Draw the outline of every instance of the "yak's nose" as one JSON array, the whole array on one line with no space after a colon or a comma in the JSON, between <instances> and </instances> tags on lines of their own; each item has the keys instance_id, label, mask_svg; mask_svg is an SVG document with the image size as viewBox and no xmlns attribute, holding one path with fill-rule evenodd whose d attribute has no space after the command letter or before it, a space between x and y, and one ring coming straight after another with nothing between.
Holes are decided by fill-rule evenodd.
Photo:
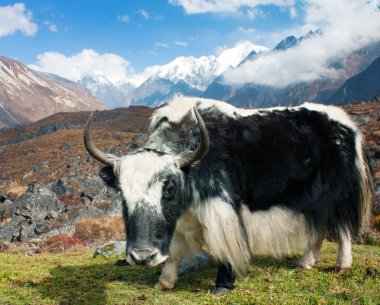
<instances>
[{"instance_id":1,"label":"yak's nose","mask_svg":"<svg viewBox=\"0 0 380 305\"><path fill-rule=\"evenodd\" d=\"M158 249L140 249L134 248L130 250L129 253L134 262L139 265L145 265L149 263L157 254L158 253Z\"/></svg>"}]
</instances>

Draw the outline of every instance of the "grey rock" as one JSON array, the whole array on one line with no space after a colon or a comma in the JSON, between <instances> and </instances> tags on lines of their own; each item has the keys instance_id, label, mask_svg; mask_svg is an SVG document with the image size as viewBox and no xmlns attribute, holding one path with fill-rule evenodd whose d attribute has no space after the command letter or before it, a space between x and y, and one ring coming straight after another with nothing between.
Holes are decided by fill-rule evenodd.
<instances>
[{"instance_id":1,"label":"grey rock","mask_svg":"<svg viewBox=\"0 0 380 305\"><path fill-rule=\"evenodd\" d=\"M33 170L35 171L39 171L44 169L48 167L49 167L49 163L48 161L44 161L42 164L36 165L34 166Z\"/></svg>"},{"instance_id":2,"label":"grey rock","mask_svg":"<svg viewBox=\"0 0 380 305\"><path fill-rule=\"evenodd\" d=\"M56 211L52 210L53 211L49 211L46 215L45 219L54 219L58 218L59 215Z\"/></svg>"},{"instance_id":3,"label":"grey rock","mask_svg":"<svg viewBox=\"0 0 380 305\"><path fill-rule=\"evenodd\" d=\"M48 238L61 234L69 235L73 235L75 232L75 228L73 224L67 224L57 229L52 230L46 233L39 236L38 238L42 240L46 240Z\"/></svg>"},{"instance_id":4,"label":"grey rock","mask_svg":"<svg viewBox=\"0 0 380 305\"><path fill-rule=\"evenodd\" d=\"M15 204L11 201L8 199L7 198L4 202L0 203L0 221L4 221L5 219L13 217L16 210Z\"/></svg>"},{"instance_id":5,"label":"grey rock","mask_svg":"<svg viewBox=\"0 0 380 305\"><path fill-rule=\"evenodd\" d=\"M132 141L135 142L139 141L143 141L145 140L145 136L143 135L135 135L134 137L133 135Z\"/></svg>"},{"instance_id":6,"label":"grey rock","mask_svg":"<svg viewBox=\"0 0 380 305\"><path fill-rule=\"evenodd\" d=\"M99 217L106 216L106 213L102 210L96 207L92 206L86 206L82 205L80 206L74 207L67 211L68 220L64 223L67 225L74 225L76 220L83 218L94 217Z\"/></svg>"},{"instance_id":7,"label":"grey rock","mask_svg":"<svg viewBox=\"0 0 380 305\"><path fill-rule=\"evenodd\" d=\"M3 203L6 199L6 198L5 194L1 191L0 192L0 203Z\"/></svg>"},{"instance_id":8,"label":"grey rock","mask_svg":"<svg viewBox=\"0 0 380 305\"><path fill-rule=\"evenodd\" d=\"M139 144L140 143L135 142L131 143L130 148L131 149L136 149L141 147L141 145Z\"/></svg>"},{"instance_id":9,"label":"grey rock","mask_svg":"<svg viewBox=\"0 0 380 305\"><path fill-rule=\"evenodd\" d=\"M76 193L76 191L73 186L72 186L68 183L66 178L60 178L55 182L53 186L53 190L58 197L64 195Z\"/></svg>"},{"instance_id":10,"label":"grey rock","mask_svg":"<svg viewBox=\"0 0 380 305\"><path fill-rule=\"evenodd\" d=\"M121 216L122 214L122 208L123 200L121 192L118 192L111 197L111 204L109 208L107 210L107 215L112 216Z\"/></svg>"},{"instance_id":11,"label":"grey rock","mask_svg":"<svg viewBox=\"0 0 380 305\"><path fill-rule=\"evenodd\" d=\"M25 151L25 153L27 156L31 156L32 155L40 150L38 147L32 147L28 149Z\"/></svg>"},{"instance_id":12,"label":"grey rock","mask_svg":"<svg viewBox=\"0 0 380 305\"><path fill-rule=\"evenodd\" d=\"M0 241L7 242L11 242L19 240L19 239L21 233L22 225L26 223L27 223L27 221L24 217L20 216L15 216L7 223L0 228Z\"/></svg>"},{"instance_id":13,"label":"grey rock","mask_svg":"<svg viewBox=\"0 0 380 305\"><path fill-rule=\"evenodd\" d=\"M68 163L72 165L73 164L77 164L78 162L78 161L77 157L69 157L68 159Z\"/></svg>"},{"instance_id":14,"label":"grey rock","mask_svg":"<svg viewBox=\"0 0 380 305\"><path fill-rule=\"evenodd\" d=\"M66 143L62 143L64 144L61 144L59 148L62 150L67 150L71 148L73 146L71 145Z\"/></svg>"},{"instance_id":15,"label":"grey rock","mask_svg":"<svg viewBox=\"0 0 380 305\"><path fill-rule=\"evenodd\" d=\"M15 214L22 216L33 221L43 220L50 211L60 212L64 211L64 205L50 189L43 185L38 183L36 183L29 185L28 190L22 197L15 201L17 208Z\"/></svg>"},{"instance_id":16,"label":"grey rock","mask_svg":"<svg viewBox=\"0 0 380 305\"><path fill-rule=\"evenodd\" d=\"M98 246L93 255L94 258L98 256L99 255L106 257L114 256L118 256L122 254L126 251L126 241L110 241Z\"/></svg>"},{"instance_id":17,"label":"grey rock","mask_svg":"<svg viewBox=\"0 0 380 305\"><path fill-rule=\"evenodd\" d=\"M35 225L29 221L28 221L24 223L23 224L20 228L19 235L17 238L18 241L24 242L28 241L31 237L35 236Z\"/></svg>"},{"instance_id":18,"label":"grey rock","mask_svg":"<svg viewBox=\"0 0 380 305\"><path fill-rule=\"evenodd\" d=\"M28 245L33 248L39 248L43 246L45 241L40 238L33 238L28 241Z\"/></svg>"}]
</instances>

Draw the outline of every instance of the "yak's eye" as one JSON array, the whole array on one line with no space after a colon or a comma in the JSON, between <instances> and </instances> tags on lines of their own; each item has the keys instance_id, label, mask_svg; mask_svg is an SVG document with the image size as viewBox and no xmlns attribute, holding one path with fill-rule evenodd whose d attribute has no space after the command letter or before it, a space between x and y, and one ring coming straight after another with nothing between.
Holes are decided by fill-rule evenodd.
<instances>
[{"instance_id":1,"label":"yak's eye","mask_svg":"<svg viewBox=\"0 0 380 305\"><path fill-rule=\"evenodd\" d=\"M173 197L174 193L175 190L174 185L172 181L170 181L164 185L163 192L164 197L169 198Z\"/></svg>"}]
</instances>

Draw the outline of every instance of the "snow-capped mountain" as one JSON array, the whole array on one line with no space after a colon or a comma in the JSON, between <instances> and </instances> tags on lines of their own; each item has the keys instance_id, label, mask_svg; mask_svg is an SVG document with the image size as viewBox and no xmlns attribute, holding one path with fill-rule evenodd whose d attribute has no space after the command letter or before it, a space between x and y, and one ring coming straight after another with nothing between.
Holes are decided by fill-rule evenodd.
<instances>
[{"instance_id":1,"label":"snow-capped mountain","mask_svg":"<svg viewBox=\"0 0 380 305\"><path fill-rule=\"evenodd\" d=\"M85 76L78 82L83 85L97 98L105 103L109 108L113 108L117 107L126 103L126 98L136 87L129 82L125 81L114 84L105 77L100 75L95 75L91 76Z\"/></svg>"},{"instance_id":2,"label":"snow-capped mountain","mask_svg":"<svg viewBox=\"0 0 380 305\"><path fill-rule=\"evenodd\" d=\"M233 48L224 50L219 56L209 55L211 56L202 56L198 58L190 56L188 57L179 57L169 63L158 68L155 73L148 78L144 83L130 93L128 97L129 104L157 105L171 98L175 94L179 93L196 96L201 95L206 89L216 78L227 70L235 67L250 54L256 54L268 51L266 47L254 45L247 40L238 44Z\"/></svg>"},{"instance_id":3,"label":"snow-capped mountain","mask_svg":"<svg viewBox=\"0 0 380 305\"><path fill-rule=\"evenodd\" d=\"M0 56L0 127L8 127L37 120L57 112L64 111L74 111L104 109L107 107L97 100L84 88L76 83L51 74L36 72L17 61Z\"/></svg>"}]
</instances>

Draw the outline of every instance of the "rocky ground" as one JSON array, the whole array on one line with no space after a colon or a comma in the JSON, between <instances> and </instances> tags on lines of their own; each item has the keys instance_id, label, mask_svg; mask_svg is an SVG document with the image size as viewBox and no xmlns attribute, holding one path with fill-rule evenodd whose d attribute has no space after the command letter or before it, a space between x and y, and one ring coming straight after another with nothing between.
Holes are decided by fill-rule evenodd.
<instances>
[{"instance_id":1,"label":"rocky ground","mask_svg":"<svg viewBox=\"0 0 380 305\"><path fill-rule=\"evenodd\" d=\"M0 130L0 242L7 247L11 243L26 243L37 249L53 236L75 236L83 240L84 236L90 236L94 241L98 238L106 240L117 238L114 233L122 231L122 220L114 220L120 216L121 204L120 194L109 185L107 168L92 159L84 149L82 137L83 126L89 114L87 111L76 113L60 113L21 128ZM96 113L92 133L94 141L102 150L119 155L127 154L129 150L142 146L146 138L146 131L153 109L145 107L132 107L128 109L118 109ZM363 131L368 142L371 162L375 178L375 196L373 212L380 224L380 201L380 101L374 101L342 106L354 119ZM374 226L377 219L373 218Z\"/></svg>"}]
</instances>

